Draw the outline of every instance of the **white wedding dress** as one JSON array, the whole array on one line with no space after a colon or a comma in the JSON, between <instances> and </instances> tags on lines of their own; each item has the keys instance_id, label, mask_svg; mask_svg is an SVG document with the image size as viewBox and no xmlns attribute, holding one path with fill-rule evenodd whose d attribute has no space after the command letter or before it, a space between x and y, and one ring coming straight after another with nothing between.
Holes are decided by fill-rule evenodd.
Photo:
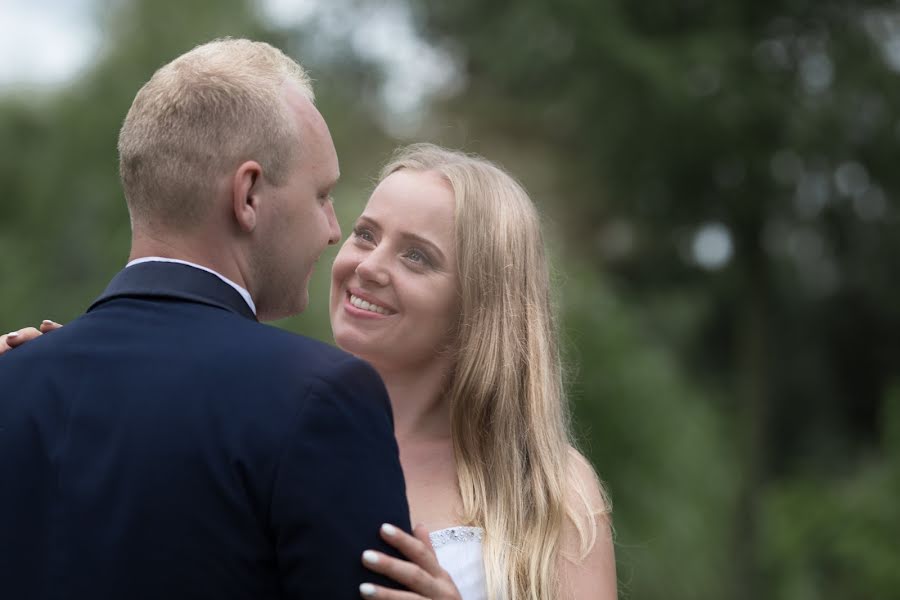
<instances>
[{"instance_id":1,"label":"white wedding dress","mask_svg":"<svg viewBox=\"0 0 900 600\"><path fill-rule=\"evenodd\" d=\"M482 557L482 544L483 532L482 528L457 526L435 531L430 533L430 539L440 564L450 575L457 587L463 600L487 600L486 580Z\"/></svg>"}]
</instances>

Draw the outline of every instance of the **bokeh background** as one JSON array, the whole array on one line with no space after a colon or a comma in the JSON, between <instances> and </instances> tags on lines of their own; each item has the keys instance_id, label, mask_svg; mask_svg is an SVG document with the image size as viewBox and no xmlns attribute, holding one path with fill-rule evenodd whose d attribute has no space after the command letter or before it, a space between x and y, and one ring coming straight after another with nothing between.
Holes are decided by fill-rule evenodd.
<instances>
[{"instance_id":1,"label":"bokeh background","mask_svg":"<svg viewBox=\"0 0 900 600\"><path fill-rule=\"evenodd\" d=\"M605 480L613 499L621 597L638 599L900 599L900 205L900 3L838 0L455 0L446 2L321 0L0 0L0 328L14 329L49 317L65 323L81 313L126 260L130 229L116 174L117 129L137 89L162 64L197 44L227 34L271 41L302 62L317 80L318 105L332 128L343 170L335 204L345 233L363 205L379 166L399 143L426 140L486 155L519 176L545 216L570 377L570 392L580 444ZM326 304L330 251L314 278L310 310L277 325L330 341Z\"/></svg>"}]
</instances>

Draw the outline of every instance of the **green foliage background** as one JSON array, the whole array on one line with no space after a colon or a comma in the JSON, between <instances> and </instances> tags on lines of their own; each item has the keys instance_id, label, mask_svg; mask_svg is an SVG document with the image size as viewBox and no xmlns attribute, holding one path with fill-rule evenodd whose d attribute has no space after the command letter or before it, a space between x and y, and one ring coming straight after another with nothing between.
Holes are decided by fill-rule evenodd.
<instances>
[{"instance_id":1,"label":"green foliage background","mask_svg":"<svg viewBox=\"0 0 900 600\"><path fill-rule=\"evenodd\" d=\"M482 153L517 173L545 215L554 262L576 431L613 497L622 598L900 598L900 512L895 507L900 490L900 237L897 230L900 172L893 166L900 146L899 6L891 2L690 0L518 0L431 2L333 0L297 27L276 26L247 0L97 0L92 7L104 40L95 61L69 83L59 88L0 87L0 183L6 195L0 211L0 327L11 329L49 317L63 322L78 316L126 260L129 238L127 215L118 185L115 148L118 128L135 92L157 67L198 43L226 34L269 40L304 62L317 81L318 103L332 130L343 168L335 204L345 233L363 205L379 165L400 142L426 140ZM378 95L387 78L384 66L354 51L353 24L397 6L409 11L422 37L455 57L459 77L454 92L434 97L420 126L400 137L386 128ZM311 308L280 326L330 340L325 297L332 250L314 275ZM695 234L709 224L728 230L734 253L721 268L702 268L692 256Z\"/></svg>"}]
</instances>

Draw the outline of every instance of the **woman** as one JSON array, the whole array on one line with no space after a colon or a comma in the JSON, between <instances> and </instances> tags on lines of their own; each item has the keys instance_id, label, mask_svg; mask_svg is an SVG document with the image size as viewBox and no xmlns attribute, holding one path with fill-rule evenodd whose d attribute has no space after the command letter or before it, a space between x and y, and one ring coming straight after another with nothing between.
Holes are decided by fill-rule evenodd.
<instances>
[{"instance_id":1,"label":"woman","mask_svg":"<svg viewBox=\"0 0 900 600\"><path fill-rule=\"evenodd\" d=\"M386 523L381 535L410 560L404 562L370 550L362 555L365 565L406 585L413 593L361 584L363 598L499 599L616 598L616 586L608 504L591 466L571 447L546 262L538 216L525 191L507 174L486 160L420 143L400 150L382 172L380 181L332 267L331 319L336 345L370 362L382 377L390 395L413 523L419 523L412 537Z\"/></svg>"}]
</instances>

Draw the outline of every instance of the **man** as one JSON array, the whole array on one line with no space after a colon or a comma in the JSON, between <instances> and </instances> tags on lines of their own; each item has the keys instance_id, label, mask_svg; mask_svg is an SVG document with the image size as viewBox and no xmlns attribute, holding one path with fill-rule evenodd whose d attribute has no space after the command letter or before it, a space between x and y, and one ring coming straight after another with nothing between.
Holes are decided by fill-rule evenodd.
<instances>
[{"instance_id":1,"label":"man","mask_svg":"<svg viewBox=\"0 0 900 600\"><path fill-rule=\"evenodd\" d=\"M380 379L368 365L332 347L257 323L294 314L306 308L309 276L322 250L341 238L329 194L338 177L338 162L328 128L314 105L310 83L302 68L270 45L244 40L219 40L200 46L162 67L137 94L119 135L120 171L134 235L129 262L82 318L0 359L0 598L180 599L359 598L359 583L374 579L359 558L367 547L392 552L378 538L379 524L390 521L409 529L408 509L387 396Z\"/></svg>"}]
</instances>

